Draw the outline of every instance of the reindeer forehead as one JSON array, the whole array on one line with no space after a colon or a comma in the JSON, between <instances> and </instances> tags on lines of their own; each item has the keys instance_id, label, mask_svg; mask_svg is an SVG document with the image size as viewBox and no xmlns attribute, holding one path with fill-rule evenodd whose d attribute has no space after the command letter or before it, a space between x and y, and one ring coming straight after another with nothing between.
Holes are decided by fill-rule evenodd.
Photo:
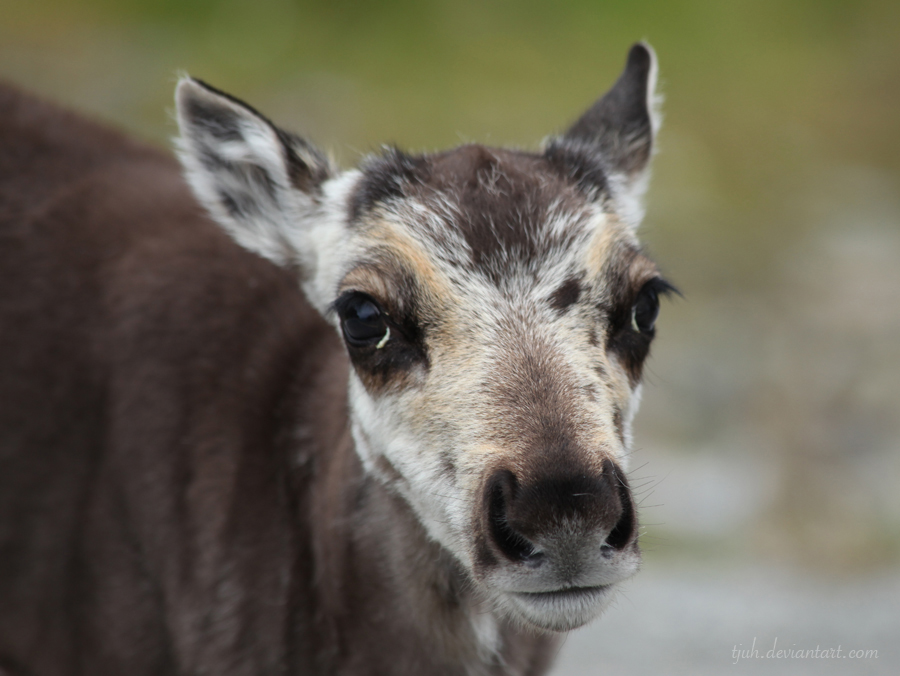
<instances>
[{"instance_id":1,"label":"reindeer forehead","mask_svg":"<svg viewBox=\"0 0 900 676\"><path fill-rule=\"evenodd\" d=\"M430 156L411 156L392 150L366 163L351 199L351 214L355 229L365 243L366 258L341 286L345 288L367 276L371 281L366 286L377 295L395 295L385 287L385 277L393 290L419 288L436 298L450 299L466 288L485 286L516 296L541 294L560 310L578 299L583 283L631 286L655 274L653 263L641 255L633 230L604 210L604 201L586 193L558 165L541 155L470 145Z\"/></svg>"},{"instance_id":2,"label":"reindeer forehead","mask_svg":"<svg viewBox=\"0 0 900 676\"><path fill-rule=\"evenodd\" d=\"M373 213L389 214L414 231L414 236L445 260L487 278L497 285L505 284L517 270L543 264L569 250L585 235L585 227L593 209L590 201L541 155L468 145L450 151L429 156L408 156L393 150L366 164L353 201L353 214L357 219Z\"/></svg>"}]
</instances>

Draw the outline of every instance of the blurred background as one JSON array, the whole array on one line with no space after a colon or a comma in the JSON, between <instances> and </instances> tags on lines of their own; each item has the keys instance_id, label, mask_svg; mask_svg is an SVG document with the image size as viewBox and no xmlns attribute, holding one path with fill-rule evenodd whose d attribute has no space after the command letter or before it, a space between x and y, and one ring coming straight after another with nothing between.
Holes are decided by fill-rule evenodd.
<instances>
[{"instance_id":1,"label":"blurred background","mask_svg":"<svg viewBox=\"0 0 900 676\"><path fill-rule=\"evenodd\" d=\"M602 619L568 637L555 674L900 673L900 123L900 4L895 0L662 0L654 1L404 0L373 2L342 0L0 0L0 76L165 147L173 133L172 92L177 72L186 71L245 99L279 123L330 149L345 166L388 141L412 150L430 150L469 141L531 148L575 119L618 75L631 42L646 38L658 52L666 107L642 239L685 297L664 306L639 416L631 474L643 505L645 568ZM829 648L878 650L870 659L743 660L734 651L750 649Z\"/></svg>"}]
</instances>

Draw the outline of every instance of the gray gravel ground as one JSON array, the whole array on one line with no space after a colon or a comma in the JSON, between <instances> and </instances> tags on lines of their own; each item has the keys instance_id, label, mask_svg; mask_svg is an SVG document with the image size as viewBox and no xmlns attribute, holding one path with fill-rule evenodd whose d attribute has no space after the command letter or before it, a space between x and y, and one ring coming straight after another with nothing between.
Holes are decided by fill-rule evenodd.
<instances>
[{"instance_id":1,"label":"gray gravel ground","mask_svg":"<svg viewBox=\"0 0 900 676\"><path fill-rule=\"evenodd\" d=\"M881 574L865 578L823 578L801 571L759 568L696 569L672 568L664 562L652 562L620 592L618 600L598 621L569 635L557 661L553 676L591 676L611 674L619 676L677 675L703 676L707 674L821 676L836 674L900 674L900 573ZM813 651L819 648L819 656L775 657L774 650ZM850 650L877 650L877 657L852 657ZM742 658L739 651L755 651L760 657Z\"/></svg>"}]
</instances>

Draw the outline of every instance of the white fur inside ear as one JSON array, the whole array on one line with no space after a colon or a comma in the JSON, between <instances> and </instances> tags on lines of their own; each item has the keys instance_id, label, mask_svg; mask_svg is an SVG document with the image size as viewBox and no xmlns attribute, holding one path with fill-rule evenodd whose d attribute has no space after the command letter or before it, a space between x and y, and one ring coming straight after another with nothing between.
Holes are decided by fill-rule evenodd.
<instances>
[{"instance_id":1,"label":"white fur inside ear","mask_svg":"<svg viewBox=\"0 0 900 676\"><path fill-rule=\"evenodd\" d=\"M643 197L649 184L650 174L649 168L645 168L638 175L629 176L619 173L610 174L607 178L610 186L616 213L621 221L633 229L637 229L644 218L645 210Z\"/></svg>"},{"instance_id":2,"label":"white fur inside ear","mask_svg":"<svg viewBox=\"0 0 900 676\"><path fill-rule=\"evenodd\" d=\"M188 181L198 198L220 225L241 245L280 264L288 263L296 253L289 226L289 215L309 204L310 199L291 185L287 164L287 151L271 124L247 108L189 78L179 81L176 93L177 112L181 135L175 143Z\"/></svg>"},{"instance_id":3,"label":"white fur inside ear","mask_svg":"<svg viewBox=\"0 0 900 676\"><path fill-rule=\"evenodd\" d=\"M646 166L634 175L615 174L609 175L616 211L622 221L634 229L638 228L645 215L644 196L650 183L650 160ZM662 123L662 111L663 96L657 91L658 73L658 61L654 49L646 42L642 40L641 45L648 52L650 59L650 67L647 79L646 102L651 129L651 160L657 149L657 135Z\"/></svg>"},{"instance_id":4,"label":"white fur inside ear","mask_svg":"<svg viewBox=\"0 0 900 676\"><path fill-rule=\"evenodd\" d=\"M298 271L304 292L315 307L326 317L338 284L355 252L347 236L348 201L360 177L359 171L349 171L335 175L328 161L299 139L287 140L294 145L288 148L282 138L290 136L279 132L266 120L249 108L186 77L179 83L176 98L181 135L176 144L186 177L195 194L217 222L242 246L279 264L290 266ZM309 193L297 187L291 179L291 161L310 171Z\"/></svg>"},{"instance_id":5,"label":"white fur inside ear","mask_svg":"<svg viewBox=\"0 0 900 676\"><path fill-rule=\"evenodd\" d=\"M646 42L641 43L648 52L650 56L651 60L650 70L647 82L647 91L646 98L651 124L652 134L654 142L662 123L662 105L664 101L664 96L657 90L658 78L658 60L654 49Z\"/></svg>"}]
</instances>

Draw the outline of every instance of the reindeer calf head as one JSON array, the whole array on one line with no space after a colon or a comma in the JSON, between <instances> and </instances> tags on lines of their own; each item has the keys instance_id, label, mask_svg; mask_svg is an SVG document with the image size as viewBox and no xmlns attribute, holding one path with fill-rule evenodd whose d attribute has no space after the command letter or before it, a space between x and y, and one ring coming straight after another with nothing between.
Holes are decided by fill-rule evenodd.
<instances>
[{"instance_id":1,"label":"reindeer calf head","mask_svg":"<svg viewBox=\"0 0 900 676\"><path fill-rule=\"evenodd\" d=\"M181 80L177 93L181 156L194 191L218 221L240 244L296 271L308 299L342 334L353 368L349 386L352 432L365 470L405 498L429 534L455 556L483 595L503 612L530 625L553 630L571 629L591 620L608 603L613 585L635 574L640 562L635 507L623 470L628 457L631 421L638 404L642 365L653 338L659 296L670 288L640 249L635 234L656 122L652 102L656 66L652 49L640 43L632 48L622 77L568 131L535 153L468 145L442 153L413 156L391 149L351 171L339 172L308 143L277 128L250 107L193 79Z\"/></svg>"}]
</instances>

